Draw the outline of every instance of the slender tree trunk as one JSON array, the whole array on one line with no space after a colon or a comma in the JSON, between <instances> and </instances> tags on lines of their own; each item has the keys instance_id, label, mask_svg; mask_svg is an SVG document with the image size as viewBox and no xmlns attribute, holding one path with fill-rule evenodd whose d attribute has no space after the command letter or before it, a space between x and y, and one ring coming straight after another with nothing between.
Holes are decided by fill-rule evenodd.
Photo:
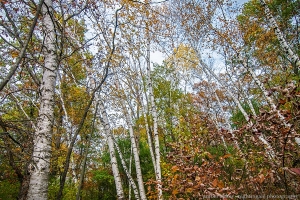
<instances>
[{"instance_id":1,"label":"slender tree trunk","mask_svg":"<svg viewBox=\"0 0 300 200\"><path fill-rule=\"evenodd\" d=\"M141 169L140 162L140 160L139 155L135 138L132 123L131 118L129 113L125 107L123 107L123 108L128 126L129 130L131 143L133 151L134 158L136 171L137 178L140 194L142 200L148 199L146 197L144 186Z\"/></svg>"},{"instance_id":2,"label":"slender tree trunk","mask_svg":"<svg viewBox=\"0 0 300 200\"><path fill-rule=\"evenodd\" d=\"M281 114L280 110L278 110L275 104L273 99L270 96L264 86L257 77L252 69L249 67L248 66L245 60L240 57L240 59L245 67L246 67L248 71L254 80L255 82L263 93L267 101L271 108L272 112L276 113L276 114L284 127L288 128L289 129L293 137L294 136L296 135L296 133L294 129L291 124L286 121L284 116ZM298 141L298 137L295 137L295 141L298 145L297 139Z\"/></svg>"},{"instance_id":3,"label":"slender tree trunk","mask_svg":"<svg viewBox=\"0 0 300 200\"><path fill-rule=\"evenodd\" d=\"M264 0L260 0L260 2L265 11L266 15L270 25L274 30L278 40L279 41L281 46L284 50L284 52L290 60L290 61L296 72L297 75L300 67L300 63L299 56L295 53L292 50L288 44L277 24L275 19L272 14L268 6Z\"/></svg>"},{"instance_id":4,"label":"slender tree trunk","mask_svg":"<svg viewBox=\"0 0 300 200\"><path fill-rule=\"evenodd\" d=\"M56 199L58 200L62 199L63 195L63 191L65 182L67 177L67 175L69 168L70 165L73 148L77 139L77 137L83 126L88 113L90 107L93 101L95 93L96 90L95 90L92 95L91 99L89 100L88 104L85 108L85 110L80 122L72 138L71 139L67 152L66 158L63 171L61 177L60 181L60 185L58 193Z\"/></svg>"},{"instance_id":5,"label":"slender tree trunk","mask_svg":"<svg viewBox=\"0 0 300 200\"><path fill-rule=\"evenodd\" d=\"M44 67L43 80L41 86L41 100L35 133L34 136L34 146L32 158L32 164L29 169L31 173L28 195L28 200L46 200L48 197L48 181L50 165L52 132L54 116L54 102L55 87L57 67L57 61L55 42L55 30L53 22L53 9L51 0L46 0L42 7L43 19L43 26L45 35L44 40L45 40L43 49L44 59Z\"/></svg>"},{"instance_id":6,"label":"slender tree trunk","mask_svg":"<svg viewBox=\"0 0 300 200\"><path fill-rule=\"evenodd\" d=\"M219 133L221 131L220 128L220 124L217 119L215 115L213 115L212 119ZM225 148L227 153L229 153L228 148L228 147L225 140L223 135L221 135L221 139L223 143L223 145Z\"/></svg>"},{"instance_id":7,"label":"slender tree trunk","mask_svg":"<svg viewBox=\"0 0 300 200\"><path fill-rule=\"evenodd\" d=\"M132 146L131 148L129 162L129 172L128 172L131 176L132 164L132 153L133 155L132 150ZM129 179L129 195L128 199L131 200L131 187L132 187Z\"/></svg>"},{"instance_id":8,"label":"slender tree trunk","mask_svg":"<svg viewBox=\"0 0 300 200\"><path fill-rule=\"evenodd\" d=\"M149 148L150 153L152 162L153 164L155 174L157 173L156 164L156 159L154 154L153 147L152 137L150 131L148 122L146 112L145 106L143 105L143 101L141 104L142 109L142 113L145 121L145 125L147 137Z\"/></svg>"},{"instance_id":9,"label":"slender tree trunk","mask_svg":"<svg viewBox=\"0 0 300 200\"><path fill-rule=\"evenodd\" d=\"M233 141L234 144L236 148L242 157L244 157L244 155L241 150L236 137L233 131L229 122L228 118L225 117L225 121L228 129L232 137ZM221 110L221 113L225 114L225 112L222 106L219 98L216 92L214 93L217 100L219 106Z\"/></svg>"},{"instance_id":10,"label":"slender tree trunk","mask_svg":"<svg viewBox=\"0 0 300 200\"><path fill-rule=\"evenodd\" d=\"M76 196L76 200L80 200L81 198L81 192L83 185L85 175L86 165L89 149L90 142L90 138L88 139L89 141L87 142L87 146L85 150L84 158L80 174L80 178L79 182Z\"/></svg>"},{"instance_id":11,"label":"slender tree trunk","mask_svg":"<svg viewBox=\"0 0 300 200\"><path fill-rule=\"evenodd\" d=\"M257 115L255 111L254 107L251 101L247 96L243 88L242 87L241 91L248 104L251 111L254 117L257 117ZM241 85L241 83L239 79L238 80L239 85Z\"/></svg>"},{"instance_id":12,"label":"slender tree trunk","mask_svg":"<svg viewBox=\"0 0 300 200\"><path fill-rule=\"evenodd\" d=\"M146 106L144 105L143 94L141 94L140 99L139 99L142 110L141 111L145 121L145 125L147 137L148 144L152 162L153 164L155 174L157 174L156 163L156 159L155 157L153 144L152 135L150 130L150 126L149 125L147 116L148 110L148 104L149 106L147 95L147 91L143 77L142 69L140 67L140 73L142 80L143 89L145 97L146 105Z\"/></svg>"},{"instance_id":13,"label":"slender tree trunk","mask_svg":"<svg viewBox=\"0 0 300 200\"><path fill-rule=\"evenodd\" d=\"M122 153L114 137L112 135L112 137L114 141L115 146L118 153L124 170L126 174L129 181L130 187L131 188L132 186L134 194L136 199L138 200L140 199L138 189L131 175L131 159L130 162L130 169L128 170ZM133 149L132 147L131 150Z\"/></svg>"},{"instance_id":14,"label":"slender tree trunk","mask_svg":"<svg viewBox=\"0 0 300 200\"><path fill-rule=\"evenodd\" d=\"M252 121L251 121L249 116L242 106L238 99L235 96L230 90L228 85L219 79L217 75L203 62L200 55L198 55L199 60L203 70L207 75L211 75L216 79L219 84L225 86L226 88L227 93L231 96L233 100L236 104L246 120L249 126L252 127L253 125ZM257 135L259 139L265 146L266 151L270 161L272 164L276 157L275 152L272 147L269 143L264 137L262 133L261 133L256 129L255 128L251 130Z\"/></svg>"},{"instance_id":15,"label":"slender tree trunk","mask_svg":"<svg viewBox=\"0 0 300 200\"><path fill-rule=\"evenodd\" d=\"M91 136L93 135L95 128L95 123L96 117L98 110L98 105L97 103L93 119L92 126L91 134L87 136L87 142L84 156L83 165L81 170L79 183L76 198L76 200L80 200L81 196L81 192L84 180L86 165L88 153L90 145Z\"/></svg>"},{"instance_id":16,"label":"slender tree trunk","mask_svg":"<svg viewBox=\"0 0 300 200\"><path fill-rule=\"evenodd\" d=\"M115 152L113 139L109 124L107 114L103 103L101 102L99 102L99 109L101 113L101 120L103 124L105 133L106 133L109 150L111 162L112 169L114 177L117 193L117 198L120 200L124 200L125 198L123 190L122 183L118 167L117 160Z\"/></svg>"},{"instance_id":17,"label":"slender tree trunk","mask_svg":"<svg viewBox=\"0 0 300 200\"><path fill-rule=\"evenodd\" d=\"M150 63L150 43L148 43L147 48L147 72L148 88L151 108L151 112L153 119L153 125L154 139L154 143L156 162L156 176L158 195L158 199L163 199L162 194L161 174L160 157L160 150L159 139L157 119L157 113L156 108L153 91L151 76Z\"/></svg>"}]
</instances>

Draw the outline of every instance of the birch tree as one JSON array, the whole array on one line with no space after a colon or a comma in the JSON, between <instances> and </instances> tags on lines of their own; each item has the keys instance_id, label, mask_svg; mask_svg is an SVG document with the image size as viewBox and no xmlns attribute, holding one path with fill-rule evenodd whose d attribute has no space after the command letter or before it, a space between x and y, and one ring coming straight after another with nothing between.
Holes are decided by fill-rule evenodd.
<instances>
[{"instance_id":1,"label":"birch tree","mask_svg":"<svg viewBox=\"0 0 300 200\"><path fill-rule=\"evenodd\" d=\"M28 200L40 200L47 199L48 191L48 183L50 162L51 152L51 147L52 129L54 117L54 103L55 87L57 68L56 43L56 37L54 24L53 19L54 14L53 7L53 2L50 0L46 0L42 7L42 18L44 38L44 45L43 49L44 61L44 69L43 78L40 90L41 92L39 114L37 121L36 129L34 135L34 147L32 157L32 163L30 167L30 171L31 175L28 194Z\"/></svg>"},{"instance_id":2,"label":"birch tree","mask_svg":"<svg viewBox=\"0 0 300 200\"><path fill-rule=\"evenodd\" d=\"M16 61L12 66L5 78L1 81L0 86L0 91L2 91L9 81L13 76L17 70L24 57L29 43L31 39L41 11L44 0L41 0L37 6L36 12L31 26L27 37L25 42L23 42L20 38L20 34L15 23L11 18L9 13L6 7L5 2L1 2L1 5L5 12L9 22L10 22L13 29L13 31L7 26L1 22L1 25L8 31L10 36L16 38L19 42L21 47L20 52L17 56ZM3 37L1 36L2 39L14 47L14 46Z\"/></svg>"},{"instance_id":3,"label":"birch tree","mask_svg":"<svg viewBox=\"0 0 300 200\"><path fill-rule=\"evenodd\" d=\"M131 186L129 189L129 200L130 198L131 192L130 190L132 186L132 189L133 187L133 192L136 199L138 200L140 199L139 192L139 191L134 181L134 180L131 175L131 170L127 170L129 169L127 167L121 151L114 137L113 138L115 147L117 151L121 161L122 165L123 168L126 174L128 179L129 179L129 182L130 186ZM129 164L131 168L131 156L130 158L130 164Z\"/></svg>"},{"instance_id":4,"label":"birch tree","mask_svg":"<svg viewBox=\"0 0 300 200\"><path fill-rule=\"evenodd\" d=\"M290 60L291 64L297 68L298 68L299 71L300 65L300 61L299 56L295 53L293 51L290 47L286 40L275 19L271 13L271 12L268 6L264 0L260 0L260 2L265 11L266 16L270 24L270 25L274 30L279 42L284 50L284 52Z\"/></svg>"},{"instance_id":5,"label":"birch tree","mask_svg":"<svg viewBox=\"0 0 300 200\"><path fill-rule=\"evenodd\" d=\"M122 183L118 167L114 145L113 138L110 127L107 114L103 103L101 102L99 102L99 110L101 113L101 120L103 124L105 133L107 138L107 143L109 148L110 160L114 177L117 193L117 198L120 200L126 199L125 198Z\"/></svg>"},{"instance_id":6,"label":"birch tree","mask_svg":"<svg viewBox=\"0 0 300 200\"><path fill-rule=\"evenodd\" d=\"M151 108L151 112L153 120L153 124L154 142L156 168L156 179L157 183L158 199L162 199L162 193L161 172L161 168L160 161L161 163L160 154L159 136L158 132L157 115L157 114L154 96L153 91L151 76L150 61L150 43L148 43L147 56L147 88L149 93L149 97Z\"/></svg>"}]
</instances>

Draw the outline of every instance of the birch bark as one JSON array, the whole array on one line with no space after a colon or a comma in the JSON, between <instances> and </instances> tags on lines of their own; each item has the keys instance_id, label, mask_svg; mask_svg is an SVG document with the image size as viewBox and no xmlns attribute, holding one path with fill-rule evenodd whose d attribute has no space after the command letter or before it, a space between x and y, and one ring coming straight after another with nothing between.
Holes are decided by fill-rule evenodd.
<instances>
[{"instance_id":1,"label":"birch bark","mask_svg":"<svg viewBox=\"0 0 300 200\"><path fill-rule=\"evenodd\" d=\"M232 137L234 144L238 151L241 155L242 156L244 157L244 155L241 150L235 135L232 129L228 119L229 118L225 117L225 121L228 129L230 133L232 136ZM225 115L225 112L223 108L219 98L216 92L214 93L218 103L218 105L220 108L221 109L221 113L224 113Z\"/></svg>"},{"instance_id":2,"label":"birch bark","mask_svg":"<svg viewBox=\"0 0 300 200\"><path fill-rule=\"evenodd\" d=\"M249 116L242 106L238 99L235 96L230 90L228 85L219 79L217 75L203 62L199 53L198 52L198 57L203 70L208 76L211 75L216 79L219 84L225 86L226 88L227 93L230 95L236 104L246 120L249 126L252 127L253 125L252 121L250 120ZM252 129L254 133L258 136L259 140L265 145L265 148L270 161L273 165L273 160L277 160L274 158L276 158L275 151L274 151L272 146L269 143L264 137L262 133L261 133L256 129Z\"/></svg>"},{"instance_id":3,"label":"birch bark","mask_svg":"<svg viewBox=\"0 0 300 200\"><path fill-rule=\"evenodd\" d=\"M153 126L154 138L154 142L156 166L156 176L158 195L158 199L163 199L162 196L162 192L161 175L160 156L160 149L159 140L157 118L157 113L156 108L153 91L151 76L150 65L150 43L148 43L147 48L147 76L148 84L147 82L148 87L151 109L151 111L153 119Z\"/></svg>"},{"instance_id":4,"label":"birch bark","mask_svg":"<svg viewBox=\"0 0 300 200\"><path fill-rule=\"evenodd\" d=\"M278 40L279 41L282 48L283 48L285 53L290 60L293 66L299 70L300 66L300 61L298 55L294 53L288 44L281 31L278 26L276 21L271 13L271 12L268 6L264 0L260 0L260 2L264 9L268 20L270 25L274 30Z\"/></svg>"},{"instance_id":5,"label":"birch bark","mask_svg":"<svg viewBox=\"0 0 300 200\"><path fill-rule=\"evenodd\" d=\"M150 152L151 158L153 165L155 174L157 174L156 164L156 160L154 152L153 143L151 134L147 117L148 104L149 105L147 96L146 92L147 90L145 85L144 82L143 78L142 79L142 81L145 98L146 106L144 105L143 94L139 97L142 97L138 100L140 100L140 104L142 109L142 111L141 111L145 121L145 125L147 136L148 143ZM142 72L141 67L140 70L141 77L143 77L143 73ZM147 110L146 108L147 105Z\"/></svg>"},{"instance_id":6,"label":"birch bark","mask_svg":"<svg viewBox=\"0 0 300 200\"><path fill-rule=\"evenodd\" d=\"M140 199L138 189L132 177L130 171L131 171L131 167L128 171L128 169L125 162L123 155L116 141L115 142L115 138L112 136L115 146L116 149L118 153L124 170L126 174L128 179L129 179L129 183L131 187L130 188L132 187L133 188L133 192L136 199L138 200ZM130 161L130 168L131 166L131 159ZM129 195L129 199L131 199L130 197ZM128 192L131 193L131 192L132 191ZM131 150L133 149L132 147Z\"/></svg>"},{"instance_id":7,"label":"birch bark","mask_svg":"<svg viewBox=\"0 0 300 200\"><path fill-rule=\"evenodd\" d=\"M146 112L145 106L143 105L143 101L141 104L142 110L142 114L144 118L145 122L145 125L147 137L149 147L151 158L153 164L155 175L157 172L156 165L156 161L153 149L153 144L151 135L148 122Z\"/></svg>"},{"instance_id":8,"label":"birch bark","mask_svg":"<svg viewBox=\"0 0 300 200\"><path fill-rule=\"evenodd\" d=\"M295 131L291 124L286 121L285 118L277 108L275 104L273 99L268 95L268 91L266 90L264 86L261 82L257 77L253 70L248 66L246 61L240 57L239 58L243 65L247 70L250 74L253 79L263 93L268 103L271 108L272 112L276 113L283 126L289 129L292 135L295 136L296 132ZM295 141L299 146L298 139L300 138L296 137L295 137Z\"/></svg>"},{"instance_id":9,"label":"birch bark","mask_svg":"<svg viewBox=\"0 0 300 200\"><path fill-rule=\"evenodd\" d=\"M143 200L147 199L146 196L144 186L141 169L139 156L136 142L133 130L133 127L130 115L126 108L123 107L123 109L125 113L125 115L129 130L131 143L134 157L135 164L137 177L138 185L140 193L141 199Z\"/></svg>"},{"instance_id":10,"label":"birch bark","mask_svg":"<svg viewBox=\"0 0 300 200\"><path fill-rule=\"evenodd\" d=\"M109 149L109 152L111 160L112 169L114 177L117 193L117 198L120 200L126 199L125 198L123 189L120 175L117 163L116 155L115 152L113 139L112 134L110 130L110 127L107 114L103 103L101 102L99 102L99 109L101 113L101 120L103 124L105 133L107 137L107 141Z\"/></svg>"},{"instance_id":11,"label":"birch bark","mask_svg":"<svg viewBox=\"0 0 300 200\"><path fill-rule=\"evenodd\" d=\"M45 40L43 49L44 59L44 67L43 80L41 86L41 96L39 112L36 128L34 136L34 147L32 157L32 164L30 167L31 176L29 185L28 198L30 200L46 200L48 196L48 180L50 164L51 148L52 131L54 115L54 100L55 88L57 65L57 61L55 42L55 30L54 25L52 20L53 14L52 0L45 0L45 1L42 7L43 18L42 20L44 32L44 40Z\"/></svg>"}]
</instances>

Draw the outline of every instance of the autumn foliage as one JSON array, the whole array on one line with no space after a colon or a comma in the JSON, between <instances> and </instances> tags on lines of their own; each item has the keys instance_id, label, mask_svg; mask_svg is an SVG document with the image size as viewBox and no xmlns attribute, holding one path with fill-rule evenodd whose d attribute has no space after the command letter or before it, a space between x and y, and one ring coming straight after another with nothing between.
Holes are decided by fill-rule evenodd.
<instances>
[{"instance_id":1,"label":"autumn foliage","mask_svg":"<svg viewBox=\"0 0 300 200\"><path fill-rule=\"evenodd\" d=\"M300 197L300 61L300 3L294 0L250 0L241 5L229 0L193 0L159 1L111 0L47 1L51 8L45 12L40 12L44 2L0 0L0 199L27 199L33 171L38 169L40 150L36 143L42 123L41 117L47 117L49 131L44 134L41 144L50 143L43 155L49 168L39 168L47 178L38 180L48 186L43 191L44 199L171 199L267 199L268 195L274 199L296 199ZM45 102L54 106L52 115L40 113L41 108L45 107ZM46 100L42 94L50 91L42 86L51 80L52 96ZM50 52L45 43L49 31L52 35ZM52 30L42 23L46 15ZM162 54L164 61L158 64L156 54ZM47 80L42 80L46 71L53 73ZM56 57L45 62L46 55ZM50 63L54 64L49 68L45 67Z\"/></svg>"}]
</instances>

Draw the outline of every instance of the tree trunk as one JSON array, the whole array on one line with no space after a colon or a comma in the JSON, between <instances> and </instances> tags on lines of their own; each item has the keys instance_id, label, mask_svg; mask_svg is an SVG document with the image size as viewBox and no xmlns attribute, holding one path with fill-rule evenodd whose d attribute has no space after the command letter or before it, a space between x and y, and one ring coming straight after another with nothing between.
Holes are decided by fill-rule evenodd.
<instances>
[{"instance_id":1,"label":"tree trunk","mask_svg":"<svg viewBox=\"0 0 300 200\"><path fill-rule=\"evenodd\" d=\"M139 193L136 185L132 177L130 172L131 170L131 158L130 161L130 169L128 170L122 153L117 143L114 138L113 136L113 138L116 149L118 153L124 170L126 174L129 181L130 187L130 188L132 187L133 188L133 192L135 196L135 197L137 200L141 199L139 197ZM131 150L133 149L132 147ZM129 196L130 198L130 195Z\"/></svg>"},{"instance_id":2,"label":"tree trunk","mask_svg":"<svg viewBox=\"0 0 300 200\"><path fill-rule=\"evenodd\" d=\"M252 121L251 121L249 116L242 106L238 99L235 96L230 90L229 86L218 78L218 77L202 60L200 55L199 53L198 57L203 70L207 75L211 75L217 80L218 84L222 85L227 88L226 89L227 93L231 96L233 100L236 104L243 115L248 124L248 126L252 127L253 125ZM265 146L266 151L271 164L274 164L274 161L276 157L275 152L272 147L269 143L264 137L262 133L258 133L260 132L255 128L251 130L257 135L259 139Z\"/></svg>"},{"instance_id":3,"label":"tree trunk","mask_svg":"<svg viewBox=\"0 0 300 200\"><path fill-rule=\"evenodd\" d=\"M294 53L288 44L277 24L276 21L272 15L270 10L268 7L268 6L264 0L260 0L260 2L264 9L268 20L270 25L274 30L278 40L281 46L284 50L284 52L290 60L290 61L296 72L297 75L300 67L300 61L298 55Z\"/></svg>"},{"instance_id":4,"label":"tree trunk","mask_svg":"<svg viewBox=\"0 0 300 200\"><path fill-rule=\"evenodd\" d=\"M236 148L242 157L244 157L244 155L241 150L236 137L232 129L228 119L229 118L225 117L225 121L228 129L232 137L233 141L234 144ZM225 114L223 115L226 116L225 113L225 112L223 108L219 98L216 92L214 93L217 100L219 106L221 110L221 113Z\"/></svg>"},{"instance_id":5,"label":"tree trunk","mask_svg":"<svg viewBox=\"0 0 300 200\"><path fill-rule=\"evenodd\" d=\"M80 200L81 196L81 192L83 185L85 172L87 159L89 150L91 137L93 134L95 130L95 122L98 109L98 105L97 103L93 119L92 126L91 134L87 136L87 142L84 157L83 163L80 175L80 179L79 181L77 193L76 198L76 200Z\"/></svg>"},{"instance_id":6,"label":"tree trunk","mask_svg":"<svg viewBox=\"0 0 300 200\"><path fill-rule=\"evenodd\" d=\"M34 136L34 146L32 158L32 163L29 167L29 171L31 172L31 176L29 185L28 198L30 200L46 200L48 197L48 180L50 165L52 132L54 116L54 100L55 88L57 65L55 42L55 30L52 17L54 16L53 13L52 0L46 0L42 7L43 19L43 24L45 39L43 50L44 58L44 67L43 80L41 86L41 96L39 112L36 128Z\"/></svg>"},{"instance_id":7,"label":"tree trunk","mask_svg":"<svg viewBox=\"0 0 300 200\"><path fill-rule=\"evenodd\" d=\"M156 108L153 91L151 76L150 65L150 43L148 43L147 50L147 72L148 88L151 108L151 112L153 119L153 125L154 139L154 143L156 162L156 176L158 195L158 199L163 199L162 194L161 174L160 157L160 150L159 139L157 119L157 113Z\"/></svg>"},{"instance_id":8,"label":"tree trunk","mask_svg":"<svg viewBox=\"0 0 300 200\"><path fill-rule=\"evenodd\" d=\"M289 122L285 120L285 117L281 114L280 110L278 110L276 105L275 105L274 101L270 96L264 86L261 82L257 77L252 69L253 68L248 67L248 66L245 60L240 57L239 58L243 64L243 66L247 69L251 76L254 80L255 82L263 93L268 103L271 108L272 112L276 113L279 119L284 127L288 128L288 130L290 130L292 136L295 136L296 134L296 132L292 126ZM295 137L295 141L298 145L297 139L298 141L298 137Z\"/></svg>"},{"instance_id":9,"label":"tree trunk","mask_svg":"<svg viewBox=\"0 0 300 200\"><path fill-rule=\"evenodd\" d=\"M139 154L138 152L137 145L135 139L132 123L131 118L129 113L125 107L123 107L123 108L128 126L129 130L131 143L133 151L134 158L136 171L137 178L140 194L142 200L148 199L146 197L144 186L141 169L140 162Z\"/></svg>"},{"instance_id":10,"label":"tree trunk","mask_svg":"<svg viewBox=\"0 0 300 200\"><path fill-rule=\"evenodd\" d=\"M152 162L153 164L155 174L157 173L156 166L156 161L153 149L153 144L151 135L148 122L146 112L145 105L144 107L143 102L141 102L142 112L145 122L145 125L147 137L149 148L150 153Z\"/></svg>"},{"instance_id":11,"label":"tree trunk","mask_svg":"<svg viewBox=\"0 0 300 200\"><path fill-rule=\"evenodd\" d=\"M143 89L145 97L146 105L144 105L143 94L141 94L140 99L139 99L142 110L141 111L145 121L145 126L149 148L150 153L152 162L153 164L155 174L157 174L156 164L156 160L154 152L153 142L152 138L153 138L150 130L150 126L148 120L147 113L148 115L148 104L149 106L147 95L147 90L145 85L146 85L143 78L143 73L141 67L140 69L140 73L142 81Z\"/></svg>"},{"instance_id":12,"label":"tree trunk","mask_svg":"<svg viewBox=\"0 0 300 200\"><path fill-rule=\"evenodd\" d=\"M120 200L126 199L125 198L120 175L117 162L112 135L110 128L106 111L103 103L101 102L99 102L99 109L101 113L101 120L103 124L105 133L107 137L107 141L109 149L109 152L111 160L110 160L114 177L117 193L117 198Z\"/></svg>"}]
</instances>

